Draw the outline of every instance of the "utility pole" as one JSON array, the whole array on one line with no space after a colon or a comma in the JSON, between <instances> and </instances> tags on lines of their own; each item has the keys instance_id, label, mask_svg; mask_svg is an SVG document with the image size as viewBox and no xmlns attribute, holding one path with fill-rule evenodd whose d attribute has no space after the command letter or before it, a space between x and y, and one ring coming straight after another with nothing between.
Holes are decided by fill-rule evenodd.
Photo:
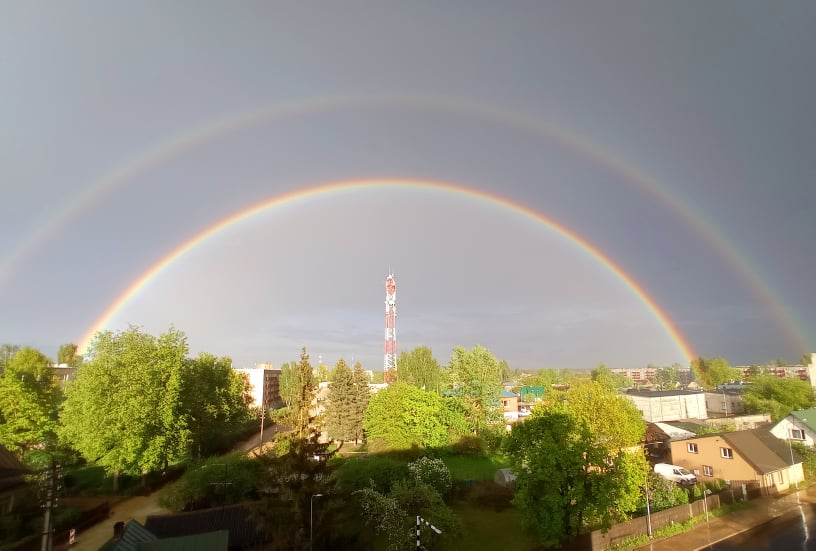
<instances>
[{"instance_id":1,"label":"utility pole","mask_svg":"<svg viewBox=\"0 0 816 551\"><path fill-rule=\"evenodd\" d=\"M57 492L60 488L59 481L60 466L52 460L45 472L45 478L41 484L42 500L42 506L44 510L43 527L41 546L41 551L52 551L53 547L53 541L52 510L57 507Z\"/></svg>"}]
</instances>

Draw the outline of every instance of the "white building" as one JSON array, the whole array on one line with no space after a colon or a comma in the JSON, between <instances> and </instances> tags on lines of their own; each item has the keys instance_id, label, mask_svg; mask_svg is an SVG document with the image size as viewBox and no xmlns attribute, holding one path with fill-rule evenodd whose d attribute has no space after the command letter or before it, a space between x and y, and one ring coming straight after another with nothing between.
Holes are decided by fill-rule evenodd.
<instances>
[{"instance_id":1,"label":"white building","mask_svg":"<svg viewBox=\"0 0 816 551\"><path fill-rule=\"evenodd\" d=\"M683 419L708 419L705 398L705 393L697 391L678 390L666 391L652 391L630 390L622 395L630 399L643 415L643 419L647 422L656 422L675 421Z\"/></svg>"},{"instance_id":2,"label":"white building","mask_svg":"<svg viewBox=\"0 0 816 551\"><path fill-rule=\"evenodd\" d=\"M273 409L282 407L283 403L280 393L279 383L281 370L267 367L268 364L261 364L261 366L250 368L235 368L236 372L243 374L247 377L250 385L250 392L252 399L251 407L261 408L262 404L265 409Z\"/></svg>"},{"instance_id":3,"label":"white building","mask_svg":"<svg viewBox=\"0 0 816 551\"><path fill-rule=\"evenodd\" d=\"M816 407L803 410L798 410L791 413L771 428L771 433L779 439L802 443L812 448L816 442Z\"/></svg>"}]
</instances>

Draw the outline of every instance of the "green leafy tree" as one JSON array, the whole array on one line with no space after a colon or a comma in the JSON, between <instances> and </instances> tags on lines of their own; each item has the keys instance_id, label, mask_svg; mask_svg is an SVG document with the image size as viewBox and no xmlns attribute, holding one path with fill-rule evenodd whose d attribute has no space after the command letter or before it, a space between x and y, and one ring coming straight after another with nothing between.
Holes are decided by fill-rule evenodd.
<instances>
[{"instance_id":1,"label":"green leafy tree","mask_svg":"<svg viewBox=\"0 0 816 551\"><path fill-rule=\"evenodd\" d=\"M287 408L291 407L296 400L298 395L299 389L297 374L297 362L285 363L281 366L281 372L279 378L279 392L284 403Z\"/></svg>"},{"instance_id":2,"label":"green leafy tree","mask_svg":"<svg viewBox=\"0 0 816 551\"><path fill-rule=\"evenodd\" d=\"M797 378L782 378L766 375L752 377L752 384L747 387L744 392L744 399L746 411L750 413L769 413L775 422L788 415L791 411L808 408L814 405L812 388L810 384Z\"/></svg>"},{"instance_id":3,"label":"green leafy tree","mask_svg":"<svg viewBox=\"0 0 816 551\"><path fill-rule=\"evenodd\" d=\"M134 327L122 332L98 332L89 346L88 360L77 370L77 378L67 386L65 401L62 406L60 437L88 460L102 466L115 475L121 473L143 473L167 467L168 463L184 455L190 445L191 429L183 408L183 373L188 349L185 335L173 328L156 338Z\"/></svg>"},{"instance_id":4,"label":"green leafy tree","mask_svg":"<svg viewBox=\"0 0 816 551\"><path fill-rule=\"evenodd\" d=\"M689 497L687 492L676 484L655 473L651 470L648 474L648 480L647 484L651 511L655 512L688 503ZM641 511L645 514L645 508Z\"/></svg>"},{"instance_id":5,"label":"green leafy tree","mask_svg":"<svg viewBox=\"0 0 816 551\"><path fill-rule=\"evenodd\" d=\"M437 534L429 529L420 532L423 549L437 549L456 541L461 533L461 529L459 521L443 500L444 488L448 487L450 474L441 460L420 459L408 465L410 477L394 482L388 492L383 492L373 487L358 490L353 493L360 504L363 516L370 525L374 526L375 530L387 538L389 551L407 551L416 549L416 516L418 515L441 530L442 534Z\"/></svg>"},{"instance_id":6,"label":"green leafy tree","mask_svg":"<svg viewBox=\"0 0 816 551\"><path fill-rule=\"evenodd\" d=\"M616 389L633 385L631 378L625 376L621 374L615 373L604 364L600 364L596 369L592 370L591 375L591 379L605 387L611 389Z\"/></svg>"},{"instance_id":7,"label":"green leafy tree","mask_svg":"<svg viewBox=\"0 0 816 551\"><path fill-rule=\"evenodd\" d=\"M541 369L532 375L524 378L523 383L524 386L539 386L543 387L548 391L551 389L552 385L557 383L559 379L558 374L554 369Z\"/></svg>"},{"instance_id":8,"label":"green leafy tree","mask_svg":"<svg viewBox=\"0 0 816 551\"><path fill-rule=\"evenodd\" d=\"M21 348L19 345L7 344L3 344L0 348L0 369L1 371Z\"/></svg>"},{"instance_id":9,"label":"green leafy tree","mask_svg":"<svg viewBox=\"0 0 816 551\"><path fill-rule=\"evenodd\" d=\"M739 380L742 375L741 371L731 367L725 359L721 358L712 358L708 359L700 357L691 361L691 368L698 379L705 388L713 388L720 384L733 380Z\"/></svg>"},{"instance_id":10,"label":"green leafy tree","mask_svg":"<svg viewBox=\"0 0 816 551\"><path fill-rule=\"evenodd\" d=\"M70 343L60 345L58 352L57 364L64 364L70 367L78 367L82 361L82 356L77 353L78 348L76 344Z\"/></svg>"},{"instance_id":11,"label":"green leafy tree","mask_svg":"<svg viewBox=\"0 0 816 551\"><path fill-rule=\"evenodd\" d=\"M675 367L660 367L656 368L654 380L653 382L662 389L676 387L679 380L679 370Z\"/></svg>"},{"instance_id":12,"label":"green leafy tree","mask_svg":"<svg viewBox=\"0 0 816 551\"><path fill-rule=\"evenodd\" d=\"M415 348L409 352L403 351L400 355L397 363L398 369L398 380L425 390L439 392L444 385L443 383L444 379L442 369L438 362L432 355L432 351L429 347L423 346Z\"/></svg>"},{"instance_id":13,"label":"green leafy tree","mask_svg":"<svg viewBox=\"0 0 816 551\"><path fill-rule=\"evenodd\" d=\"M810 366L812 361L812 355L807 353L802 355L801 361L801 365L806 366Z\"/></svg>"},{"instance_id":14,"label":"green leafy tree","mask_svg":"<svg viewBox=\"0 0 816 551\"><path fill-rule=\"evenodd\" d=\"M502 366L489 350L481 346L477 346L469 351L461 347L454 347L448 369L454 394L462 400L467 412L467 417L473 430L477 432L491 425L501 424L502 415L499 397L502 387Z\"/></svg>"},{"instance_id":15,"label":"green leafy tree","mask_svg":"<svg viewBox=\"0 0 816 551\"><path fill-rule=\"evenodd\" d=\"M317 384L306 348L302 347L301 357L292 374L294 381L295 392L291 397L291 404L283 418L283 424L289 427L289 431L281 431L277 433L277 441L289 443L296 441L310 441L315 435L317 428L313 408Z\"/></svg>"},{"instance_id":16,"label":"green leafy tree","mask_svg":"<svg viewBox=\"0 0 816 551\"><path fill-rule=\"evenodd\" d=\"M247 379L233 369L231 359L224 357L217 357L208 353L200 353L198 358L188 358L183 366L183 380L180 396L182 401L181 410L185 423L189 430L189 455L195 458L222 449L231 444L231 435L235 434L252 415L251 404L252 400Z\"/></svg>"},{"instance_id":17,"label":"green leafy tree","mask_svg":"<svg viewBox=\"0 0 816 551\"><path fill-rule=\"evenodd\" d=\"M317 370L316 378L316 382L320 383L323 382L327 382L331 380L331 374L329 370L328 365L320 363Z\"/></svg>"},{"instance_id":18,"label":"green leafy tree","mask_svg":"<svg viewBox=\"0 0 816 551\"><path fill-rule=\"evenodd\" d=\"M443 399L438 395L398 381L372 396L365 414L365 430L369 443L375 447L384 445L396 449L407 449L413 446L426 447L442 446L448 442L448 427L443 422L442 412L444 411Z\"/></svg>"},{"instance_id":19,"label":"green leafy tree","mask_svg":"<svg viewBox=\"0 0 816 551\"><path fill-rule=\"evenodd\" d=\"M542 544L546 546L555 546L578 534L588 526L605 529L626 517L626 512L636 510L640 501L647 471L645 459L641 453L628 451L615 445L620 439L612 435L597 433L583 415L573 410L571 403L561 402L546 408L537 409L527 421L515 425L504 446L516 477L516 494L514 501L521 511L526 526L536 532ZM597 415L608 413L604 407Z\"/></svg>"},{"instance_id":20,"label":"green leafy tree","mask_svg":"<svg viewBox=\"0 0 816 551\"><path fill-rule=\"evenodd\" d=\"M27 347L21 349L11 356L0 377L0 443L10 450L19 453L36 448L49 447L55 443L55 432L57 425L56 415L60 394L49 367L51 361L37 350Z\"/></svg>"}]
</instances>

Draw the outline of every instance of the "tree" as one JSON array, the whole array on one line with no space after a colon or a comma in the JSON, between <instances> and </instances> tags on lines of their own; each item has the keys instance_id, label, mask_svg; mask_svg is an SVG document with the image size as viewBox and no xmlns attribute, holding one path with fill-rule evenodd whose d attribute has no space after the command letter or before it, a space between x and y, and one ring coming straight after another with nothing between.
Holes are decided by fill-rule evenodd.
<instances>
[{"instance_id":1,"label":"tree","mask_svg":"<svg viewBox=\"0 0 816 551\"><path fill-rule=\"evenodd\" d=\"M812 355L807 353L806 353L802 355L801 364L801 365L806 366L810 366L812 361Z\"/></svg>"},{"instance_id":2,"label":"tree","mask_svg":"<svg viewBox=\"0 0 816 551\"><path fill-rule=\"evenodd\" d=\"M291 403L283 418L283 424L290 427L289 431L281 431L277 433L276 440L290 444L295 441L303 442L312 441L315 437L317 428L312 409L317 385L312 367L305 347L302 347L300 360L292 371L290 384L292 392L290 396Z\"/></svg>"},{"instance_id":3,"label":"tree","mask_svg":"<svg viewBox=\"0 0 816 551\"><path fill-rule=\"evenodd\" d=\"M741 378L742 374L739 370L731 367L725 359L721 358L713 358L707 359L700 357L691 361L691 368L704 387L708 388L712 388L718 385L731 380L737 380Z\"/></svg>"},{"instance_id":4,"label":"tree","mask_svg":"<svg viewBox=\"0 0 816 551\"><path fill-rule=\"evenodd\" d=\"M455 347L448 367L454 394L462 400L467 412L467 417L473 431L477 432L491 425L499 424L502 419L501 407L499 399L501 390L502 378L502 366L489 350L481 346L477 346L469 351L461 347Z\"/></svg>"},{"instance_id":5,"label":"tree","mask_svg":"<svg viewBox=\"0 0 816 551\"><path fill-rule=\"evenodd\" d=\"M61 365L64 364L70 367L78 367L82 361L82 356L77 354L78 345L71 343L60 345L58 353L57 363Z\"/></svg>"},{"instance_id":6,"label":"tree","mask_svg":"<svg viewBox=\"0 0 816 551\"><path fill-rule=\"evenodd\" d=\"M12 354L0 377L0 443L8 449L19 453L36 448L49 447L55 443L55 432L57 425L56 413L60 396L58 388L49 367L51 361L37 350L26 347Z\"/></svg>"},{"instance_id":7,"label":"tree","mask_svg":"<svg viewBox=\"0 0 816 551\"><path fill-rule=\"evenodd\" d=\"M291 407L294 402L297 398L298 392L298 382L296 374L297 370L296 367L297 365L295 361L290 363L284 363L281 367L281 372L279 378L279 391L282 399L286 407Z\"/></svg>"},{"instance_id":8,"label":"tree","mask_svg":"<svg viewBox=\"0 0 816 551\"><path fill-rule=\"evenodd\" d=\"M121 472L136 474L167 467L170 462L184 455L190 445L191 431L183 406L184 370L188 348L185 334L172 328L157 338L134 327L122 332L105 331L96 334L89 347L88 360L78 368L76 379L66 387L66 398L61 410L60 438L78 451L88 460L104 467L115 476Z\"/></svg>"},{"instance_id":9,"label":"tree","mask_svg":"<svg viewBox=\"0 0 816 551\"><path fill-rule=\"evenodd\" d=\"M353 437L355 442L363 438L363 430L365 419L365 413L370 402L371 394L368 375L363 371L361 362L356 362L352 373L354 416L354 421L355 433Z\"/></svg>"},{"instance_id":10,"label":"tree","mask_svg":"<svg viewBox=\"0 0 816 551\"><path fill-rule=\"evenodd\" d=\"M504 446L516 477L516 495L513 502L521 509L525 525L535 531L544 546L554 546L581 532L587 525L607 528L638 507L648 468L642 453L628 451L617 444L630 441L637 431L624 429L617 435L598 432L598 426L593 427L586 416L571 401L559 401L546 407L538 408L527 421L515 425ZM611 412L609 406L613 401L602 400L597 412L598 417Z\"/></svg>"},{"instance_id":11,"label":"tree","mask_svg":"<svg viewBox=\"0 0 816 551\"><path fill-rule=\"evenodd\" d=\"M752 378L752 384L747 386L744 392L744 399L746 411L750 413L769 413L775 422L788 415L791 411L809 408L814 405L813 392L810 384L797 378L781 378L767 375L763 375Z\"/></svg>"},{"instance_id":12,"label":"tree","mask_svg":"<svg viewBox=\"0 0 816 551\"><path fill-rule=\"evenodd\" d=\"M362 418L358 418L355 401L356 397L354 375L342 357L335 366L332 372L332 380L329 386L328 403L325 410L324 417L325 428L330 438L341 441L353 440L359 436L362 426Z\"/></svg>"},{"instance_id":13,"label":"tree","mask_svg":"<svg viewBox=\"0 0 816 551\"><path fill-rule=\"evenodd\" d=\"M655 373L654 380L653 382L663 389L676 386L679 380L679 370L675 367L657 367Z\"/></svg>"},{"instance_id":14,"label":"tree","mask_svg":"<svg viewBox=\"0 0 816 551\"><path fill-rule=\"evenodd\" d=\"M353 493L361 505L363 516L369 525L373 525L376 531L386 537L391 551L412 550L417 548L416 539L416 516L418 515L441 530L441 535L437 535L429 529L422 532L422 544L425 549L436 549L444 542L454 542L460 533L459 521L443 501L444 489L450 480L450 473L442 461L438 459L433 460L424 457L408 465L410 476L406 479L396 481L387 493L382 492L373 487L358 490Z\"/></svg>"},{"instance_id":15,"label":"tree","mask_svg":"<svg viewBox=\"0 0 816 551\"><path fill-rule=\"evenodd\" d=\"M3 344L0 348L0 371L4 368L13 357L19 352L21 347L18 345L7 344Z\"/></svg>"},{"instance_id":16,"label":"tree","mask_svg":"<svg viewBox=\"0 0 816 551\"><path fill-rule=\"evenodd\" d=\"M398 380L425 390L438 392L443 386L444 377L440 366L437 360L433 357L431 349L425 346L420 346L408 352L403 351L400 355L397 363L398 371Z\"/></svg>"},{"instance_id":17,"label":"tree","mask_svg":"<svg viewBox=\"0 0 816 551\"><path fill-rule=\"evenodd\" d=\"M183 403L181 409L184 420L189 430L189 455L195 458L222 449L231 443L230 436L236 433L251 416L251 404L252 400L247 379L232 369L232 361L225 357L217 357L211 354L202 352L197 358L188 358L184 364L183 381L180 395Z\"/></svg>"},{"instance_id":18,"label":"tree","mask_svg":"<svg viewBox=\"0 0 816 551\"><path fill-rule=\"evenodd\" d=\"M449 413L444 408L443 398L433 392L426 391L399 381L372 395L365 416L365 429L368 441L375 447L384 445L396 449L407 449L414 446L425 447L441 446L448 443L448 426L442 421Z\"/></svg>"},{"instance_id":19,"label":"tree","mask_svg":"<svg viewBox=\"0 0 816 551\"><path fill-rule=\"evenodd\" d=\"M632 379L621 374L615 373L603 364L599 364L599 366L591 372L591 379L605 387L611 389L616 389L629 386L632 386Z\"/></svg>"}]
</instances>

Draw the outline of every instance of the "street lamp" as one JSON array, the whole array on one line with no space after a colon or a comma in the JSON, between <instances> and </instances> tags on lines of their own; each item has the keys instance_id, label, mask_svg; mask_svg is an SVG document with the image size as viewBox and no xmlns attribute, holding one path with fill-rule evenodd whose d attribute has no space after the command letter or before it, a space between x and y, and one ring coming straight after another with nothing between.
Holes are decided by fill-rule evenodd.
<instances>
[{"instance_id":1,"label":"street lamp","mask_svg":"<svg viewBox=\"0 0 816 551\"><path fill-rule=\"evenodd\" d=\"M311 495L310 500L310 530L309 547L310 551L312 551L313 533L313 501L315 497L323 497L323 494L319 493Z\"/></svg>"}]
</instances>

